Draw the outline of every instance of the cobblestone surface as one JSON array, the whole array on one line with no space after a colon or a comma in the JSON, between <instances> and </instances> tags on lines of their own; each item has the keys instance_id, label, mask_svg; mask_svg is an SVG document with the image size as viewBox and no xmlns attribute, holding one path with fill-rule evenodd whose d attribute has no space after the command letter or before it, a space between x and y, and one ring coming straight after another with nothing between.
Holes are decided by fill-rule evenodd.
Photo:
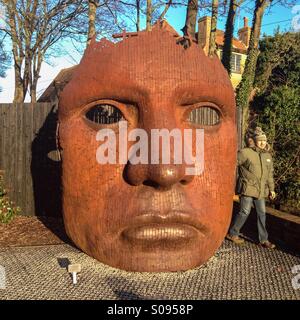
<instances>
[{"instance_id":1,"label":"cobblestone surface","mask_svg":"<svg viewBox=\"0 0 300 320\"><path fill-rule=\"evenodd\" d=\"M6 276L5 289L0 289L0 299L123 299L246 299L300 299L300 289L293 289L292 280L295 275L291 270L293 266L300 265L300 258L278 250L267 250L248 242L242 247L237 246L230 242L225 241L215 256L211 258L207 264L198 268L184 272L168 273L132 273L119 270L100 263L68 244L46 246L26 247L0 248L0 265L4 267ZM81 263L82 269L77 285L73 285L70 275L67 271L66 266L68 261L72 263Z\"/></svg>"}]
</instances>

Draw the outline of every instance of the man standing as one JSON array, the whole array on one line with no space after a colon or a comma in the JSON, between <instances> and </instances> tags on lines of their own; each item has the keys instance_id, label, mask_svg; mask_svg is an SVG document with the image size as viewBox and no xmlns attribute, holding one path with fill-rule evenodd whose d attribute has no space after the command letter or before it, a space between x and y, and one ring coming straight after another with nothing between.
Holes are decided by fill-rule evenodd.
<instances>
[{"instance_id":1,"label":"man standing","mask_svg":"<svg viewBox=\"0 0 300 320\"><path fill-rule=\"evenodd\" d=\"M239 174L238 185L238 191L241 196L240 199L240 211L235 217L232 223L226 238L237 244L241 244L245 241L239 237L240 230L246 221L250 213L252 204L254 202L257 214L257 222L260 245L266 248L272 249L276 246L268 241L268 234L266 228L265 198L269 196L273 200L275 197L273 175L273 164L271 155L268 151L269 147L265 133L260 128L256 128L253 138L254 145L243 149L238 152L238 170Z\"/></svg>"}]
</instances>

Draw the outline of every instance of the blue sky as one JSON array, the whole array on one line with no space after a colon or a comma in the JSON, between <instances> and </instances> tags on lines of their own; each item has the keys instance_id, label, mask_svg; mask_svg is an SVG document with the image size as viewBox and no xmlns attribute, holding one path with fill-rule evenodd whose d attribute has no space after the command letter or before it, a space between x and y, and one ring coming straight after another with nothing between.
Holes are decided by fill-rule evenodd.
<instances>
[{"instance_id":1,"label":"blue sky","mask_svg":"<svg viewBox=\"0 0 300 320\"><path fill-rule=\"evenodd\" d=\"M276 6L271 10L267 10L265 15L263 19L262 30L262 34L272 35L279 25L281 31L289 30L291 27L291 22L293 17L296 15L292 13L292 8L287 8L280 6ZM249 20L249 27L252 23L252 14L254 6L255 0L245 0L243 4L238 12L236 21L235 26L235 32L237 33L238 28L243 26L243 17L246 16ZM185 16L186 8L178 8L176 9L170 9L166 16L169 23L178 31L184 26L185 20ZM226 17L221 18L219 15L218 25L218 29L224 30L225 28ZM208 12L203 11L203 15L200 10L199 17L203 16L208 15ZM300 0L296 3L300 5ZM300 15L300 8L299 10L298 10Z\"/></svg>"},{"instance_id":2,"label":"blue sky","mask_svg":"<svg viewBox=\"0 0 300 320\"><path fill-rule=\"evenodd\" d=\"M292 20L296 21L298 26L297 31L299 31L300 19L300 0L296 2L297 6L292 13L292 8L286 8L278 5L267 11L263 19L261 35L262 34L272 35L279 26L281 32L295 29L293 29ZM74 49L70 48L70 54L54 59L51 64L43 63L41 71L41 77L38 84L38 93L40 94L45 90L61 69L69 67L79 62L80 56ZM12 67L11 69L7 71L7 77L3 79L0 78L0 86L3 90L0 94L0 103L8 103L12 101L14 89L14 75ZM170 9L165 17L171 25L180 33L180 29L183 27L185 22L186 8L182 7L183 8ZM252 14L255 1L253 0L245 0L238 13L235 25L235 35L236 37L237 30L243 26L243 17L246 16L249 20L249 27L252 23ZM218 24L218 29L224 30L226 17L219 17ZM199 13L199 17L209 15L209 13L204 11ZM29 101L28 97L25 101Z\"/></svg>"}]
</instances>

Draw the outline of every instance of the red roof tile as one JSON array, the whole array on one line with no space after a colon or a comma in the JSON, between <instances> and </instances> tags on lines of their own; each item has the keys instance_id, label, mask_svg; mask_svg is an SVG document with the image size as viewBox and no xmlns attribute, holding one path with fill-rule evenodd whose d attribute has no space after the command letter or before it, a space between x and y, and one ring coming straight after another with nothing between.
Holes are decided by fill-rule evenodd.
<instances>
[{"instance_id":1,"label":"red roof tile","mask_svg":"<svg viewBox=\"0 0 300 320\"><path fill-rule=\"evenodd\" d=\"M233 38L232 44L234 49L237 49L245 52L245 53L247 52L247 48L245 44L241 41L234 37ZM224 43L224 36L225 36L223 31L219 30L217 30L216 38L216 42L219 46L223 47Z\"/></svg>"}]
</instances>

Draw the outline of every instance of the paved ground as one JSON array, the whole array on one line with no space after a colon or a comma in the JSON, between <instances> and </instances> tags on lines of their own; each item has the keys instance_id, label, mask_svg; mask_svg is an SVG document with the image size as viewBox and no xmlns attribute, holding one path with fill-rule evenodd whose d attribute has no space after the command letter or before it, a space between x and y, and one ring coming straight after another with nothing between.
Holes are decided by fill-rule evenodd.
<instances>
[{"instance_id":1,"label":"paved ground","mask_svg":"<svg viewBox=\"0 0 300 320\"><path fill-rule=\"evenodd\" d=\"M238 247L226 240L213 258L204 266L184 272L172 273L131 273L112 268L98 262L68 244L28 247L0 248L0 265L5 266L6 284L6 289L0 289L0 299L156 299L300 299L300 289L294 290L292 284L292 278L296 276L291 271L292 267L300 264L300 258L277 250L267 250L259 247L249 242L243 247ZM73 286L70 276L67 272L65 267L68 261L72 263L81 263L82 271L77 285Z\"/></svg>"}]
</instances>

